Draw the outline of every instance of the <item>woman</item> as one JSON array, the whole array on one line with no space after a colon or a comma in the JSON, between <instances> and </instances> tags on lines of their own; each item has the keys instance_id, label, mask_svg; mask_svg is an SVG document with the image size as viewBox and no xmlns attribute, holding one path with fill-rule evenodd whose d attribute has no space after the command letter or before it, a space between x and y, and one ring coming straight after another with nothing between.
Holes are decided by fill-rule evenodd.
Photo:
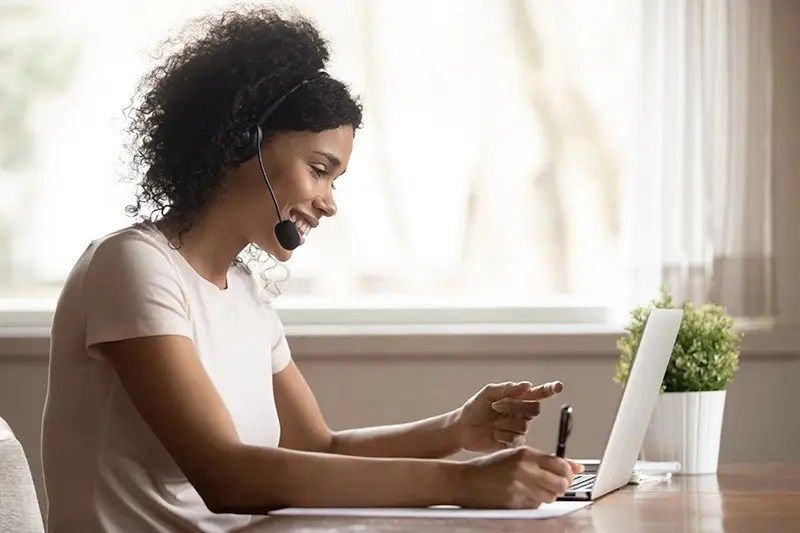
<instances>
[{"instance_id":1,"label":"woman","mask_svg":"<svg viewBox=\"0 0 800 533\"><path fill-rule=\"evenodd\" d=\"M229 530L249 523L253 515L286 506L420 506L450 504L472 507L535 507L563 492L581 466L522 445L529 421L539 413L539 400L561 391L560 381L533 388L530 382L489 384L450 413L407 424L331 432L313 395L291 356L279 317L237 255L251 243L286 262L309 230L337 212L331 189L349 164L355 131L361 124L361 107L343 84L322 71L329 57L326 44L312 24L300 17L284 18L269 9L255 9L197 21L192 28L200 33L143 80L141 104L133 111L134 167L143 171L133 215L147 204L160 214L92 242L69 275L59 300L52 330L49 384L43 426L43 458L51 531L132 531ZM469 461L439 460L462 449L495 452Z\"/></svg>"}]
</instances>

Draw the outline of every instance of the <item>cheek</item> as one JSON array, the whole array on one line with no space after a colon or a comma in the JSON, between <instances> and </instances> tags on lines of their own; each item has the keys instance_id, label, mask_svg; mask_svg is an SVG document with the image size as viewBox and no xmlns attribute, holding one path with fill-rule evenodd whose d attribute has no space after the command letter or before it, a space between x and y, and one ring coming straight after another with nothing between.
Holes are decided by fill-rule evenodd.
<instances>
[{"instance_id":1,"label":"cheek","mask_svg":"<svg viewBox=\"0 0 800 533\"><path fill-rule=\"evenodd\" d=\"M314 178L310 175L310 171L300 170L291 175L287 183L285 183L286 197L287 201L305 201L313 197L314 186L315 182Z\"/></svg>"},{"instance_id":2,"label":"cheek","mask_svg":"<svg viewBox=\"0 0 800 533\"><path fill-rule=\"evenodd\" d=\"M313 198L315 181L302 164L290 168L286 167L276 169L268 175L270 184L281 212L285 213L293 206L307 202ZM264 208L268 208L269 212L265 216L277 219L277 214L275 210L275 205L266 183L264 181L263 176L259 175L257 186L251 191L254 203Z\"/></svg>"},{"instance_id":3,"label":"cheek","mask_svg":"<svg viewBox=\"0 0 800 533\"><path fill-rule=\"evenodd\" d=\"M267 221L275 219L277 215L274 203L269 188L260 173L258 178L244 193L246 196L244 200L247 206L247 211L251 217L261 221ZM283 208L282 199L286 194L279 180L270 178L270 184L280 207Z\"/></svg>"}]
</instances>

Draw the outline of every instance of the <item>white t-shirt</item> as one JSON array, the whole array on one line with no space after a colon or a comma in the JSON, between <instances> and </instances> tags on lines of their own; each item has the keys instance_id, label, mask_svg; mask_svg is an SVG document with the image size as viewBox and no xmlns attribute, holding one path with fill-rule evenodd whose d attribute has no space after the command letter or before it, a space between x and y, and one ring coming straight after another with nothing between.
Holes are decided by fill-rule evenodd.
<instances>
[{"instance_id":1,"label":"white t-shirt","mask_svg":"<svg viewBox=\"0 0 800 533\"><path fill-rule=\"evenodd\" d=\"M71 271L59 298L52 327L48 387L42 427L42 455L48 503L48 531L226 531L249 524L253 516L212 513L133 405L110 362L97 350L96 343L151 335L176 334L192 339L199 357L231 415L242 443L274 447L279 443L280 427L274 400L272 375L286 367L291 357L281 321L273 307L260 296L256 279L238 266L230 267L225 291L200 276L152 223L138 223L92 242Z\"/></svg>"}]
</instances>

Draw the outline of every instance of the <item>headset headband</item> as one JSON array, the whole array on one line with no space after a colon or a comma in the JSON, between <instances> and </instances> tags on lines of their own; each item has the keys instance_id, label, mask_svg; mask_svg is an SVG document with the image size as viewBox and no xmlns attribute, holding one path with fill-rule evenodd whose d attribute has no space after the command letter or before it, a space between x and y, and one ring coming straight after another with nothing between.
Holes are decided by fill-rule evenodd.
<instances>
[{"instance_id":1,"label":"headset headband","mask_svg":"<svg viewBox=\"0 0 800 533\"><path fill-rule=\"evenodd\" d=\"M281 97L266 109L259 117L256 123L257 126L261 127L267 119L288 96L304 85L321 77L319 74L324 74L324 71L320 70L317 75L303 80L281 96Z\"/></svg>"}]
</instances>

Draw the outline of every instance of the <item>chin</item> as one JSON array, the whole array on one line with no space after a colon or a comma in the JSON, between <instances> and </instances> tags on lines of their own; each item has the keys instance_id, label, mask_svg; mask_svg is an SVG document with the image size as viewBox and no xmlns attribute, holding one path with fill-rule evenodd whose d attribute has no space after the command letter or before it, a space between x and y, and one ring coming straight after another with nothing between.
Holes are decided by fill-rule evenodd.
<instances>
[{"instance_id":1,"label":"chin","mask_svg":"<svg viewBox=\"0 0 800 533\"><path fill-rule=\"evenodd\" d=\"M293 252L292 250L287 250L278 243L276 237L266 243L257 243L259 247L266 251L270 254L277 260L281 262L288 260L292 256Z\"/></svg>"},{"instance_id":2,"label":"chin","mask_svg":"<svg viewBox=\"0 0 800 533\"><path fill-rule=\"evenodd\" d=\"M292 256L293 252L292 250L286 250L281 246L277 246L278 250L277 253L271 253L278 261L283 262L287 261Z\"/></svg>"},{"instance_id":3,"label":"chin","mask_svg":"<svg viewBox=\"0 0 800 533\"><path fill-rule=\"evenodd\" d=\"M268 236L264 238L251 239L251 243L256 246L261 250L269 254L280 261L284 261L290 257L292 252L286 250L277 242L277 238L273 235L271 239Z\"/></svg>"}]
</instances>

